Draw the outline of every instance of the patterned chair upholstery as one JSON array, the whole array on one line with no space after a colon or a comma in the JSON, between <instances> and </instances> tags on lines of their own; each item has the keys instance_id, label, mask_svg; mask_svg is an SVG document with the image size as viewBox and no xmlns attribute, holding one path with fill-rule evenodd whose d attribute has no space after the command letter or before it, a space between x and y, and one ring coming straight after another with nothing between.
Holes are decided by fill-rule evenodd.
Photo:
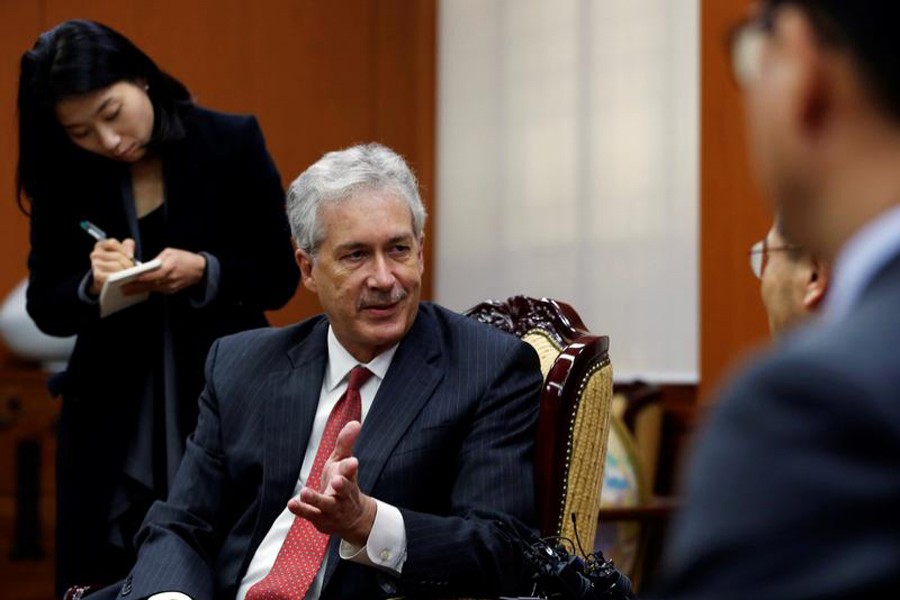
<instances>
[{"instance_id":1,"label":"patterned chair upholstery","mask_svg":"<svg viewBox=\"0 0 900 600\"><path fill-rule=\"evenodd\" d=\"M600 495L610 423L612 395L612 369L608 352L608 337L591 334L571 306L554 300L516 296L503 301L486 301L465 312L468 316L516 335L534 347L540 358L545 384L541 393L536 445L535 467L537 502L543 536L557 536L571 540L580 539L582 548L587 552L593 551L598 521ZM576 533L571 515L575 515Z\"/></svg>"}]
</instances>

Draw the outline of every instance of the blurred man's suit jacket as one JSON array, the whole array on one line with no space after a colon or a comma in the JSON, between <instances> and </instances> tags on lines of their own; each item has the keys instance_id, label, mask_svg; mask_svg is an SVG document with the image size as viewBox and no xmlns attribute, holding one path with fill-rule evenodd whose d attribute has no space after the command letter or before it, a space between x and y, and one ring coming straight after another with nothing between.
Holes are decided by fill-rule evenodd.
<instances>
[{"instance_id":1,"label":"blurred man's suit jacket","mask_svg":"<svg viewBox=\"0 0 900 600\"><path fill-rule=\"evenodd\" d=\"M900 256L894 256L866 287L851 311L840 319L814 324L794 334L775 352L752 365L718 399L711 418L696 447L686 486L685 508L674 529L658 595L668 598L714 599L900 598Z\"/></svg>"}]
</instances>

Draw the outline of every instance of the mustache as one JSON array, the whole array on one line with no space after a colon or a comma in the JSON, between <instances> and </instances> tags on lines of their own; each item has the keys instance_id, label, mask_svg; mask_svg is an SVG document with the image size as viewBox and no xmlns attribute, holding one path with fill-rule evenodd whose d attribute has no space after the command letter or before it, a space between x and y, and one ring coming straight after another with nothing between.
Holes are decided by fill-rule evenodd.
<instances>
[{"instance_id":1,"label":"mustache","mask_svg":"<svg viewBox=\"0 0 900 600\"><path fill-rule=\"evenodd\" d=\"M408 296L408 292L400 287L396 287L388 291L376 291L370 290L365 292L358 302L357 307L360 310L373 307L392 305L403 300Z\"/></svg>"}]
</instances>

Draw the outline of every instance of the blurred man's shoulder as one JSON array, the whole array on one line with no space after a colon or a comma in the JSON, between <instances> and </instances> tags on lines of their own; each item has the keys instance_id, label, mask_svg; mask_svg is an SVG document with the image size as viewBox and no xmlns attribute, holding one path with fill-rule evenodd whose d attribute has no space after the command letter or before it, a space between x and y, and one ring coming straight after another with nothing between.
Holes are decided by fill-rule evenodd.
<instances>
[{"instance_id":1,"label":"blurred man's shoulder","mask_svg":"<svg viewBox=\"0 0 900 600\"><path fill-rule=\"evenodd\" d=\"M845 319L832 323L815 323L794 333L776 348L753 359L724 389L720 399L724 409L740 420L755 411L768 411L774 414L807 412L810 418L843 419L862 414L900 414L900 400L896 397L900 386L900 353L895 351L900 345L900 311L894 311L897 315L886 314L877 306L863 304Z\"/></svg>"}]
</instances>

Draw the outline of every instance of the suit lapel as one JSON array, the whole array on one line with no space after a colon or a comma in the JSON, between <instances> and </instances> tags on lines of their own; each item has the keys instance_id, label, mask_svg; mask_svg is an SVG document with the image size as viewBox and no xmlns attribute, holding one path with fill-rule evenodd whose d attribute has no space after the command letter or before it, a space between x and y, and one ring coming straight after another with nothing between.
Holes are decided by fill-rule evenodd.
<instances>
[{"instance_id":1,"label":"suit lapel","mask_svg":"<svg viewBox=\"0 0 900 600\"><path fill-rule=\"evenodd\" d=\"M316 324L306 339L288 352L293 369L271 373L266 383L267 402L266 406L264 450L263 475L264 479L260 508L248 556L251 557L276 518L282 511L293 493L302 464L317 407L327 360L327 349L326 338L328 323L325 319Z\"/></svg>"},{"instance_id":2,"label":"suit lapel","mask_svg":"<svg viewBox=\"0 0 900 600\"><path fill-rule=\"evenodd\" d=\"M430 315L421 309L418 318L400 347L366 417L365 425L357 442L354 453L360 460L359 486L364 493L370 493L392 451L432 395L443 374L438 365L440 354Z\"/></svg>"},{"instance_id":3,"label":"suit lapel","mask_svg":"<svg viewBox=\"0 0 900 600\"><path fill-rule=\"evenodd\" d=\"M431 315L421 307L415 323L400 346L369 410L354 452L360 463L359 486L362 492L370 494L393 450L430 398L443 376L443 371L440 367L440 349ZM337 552L338 544L332 539L323 585L327 585L340 560Z\"/></svg>"}]
</instances>

